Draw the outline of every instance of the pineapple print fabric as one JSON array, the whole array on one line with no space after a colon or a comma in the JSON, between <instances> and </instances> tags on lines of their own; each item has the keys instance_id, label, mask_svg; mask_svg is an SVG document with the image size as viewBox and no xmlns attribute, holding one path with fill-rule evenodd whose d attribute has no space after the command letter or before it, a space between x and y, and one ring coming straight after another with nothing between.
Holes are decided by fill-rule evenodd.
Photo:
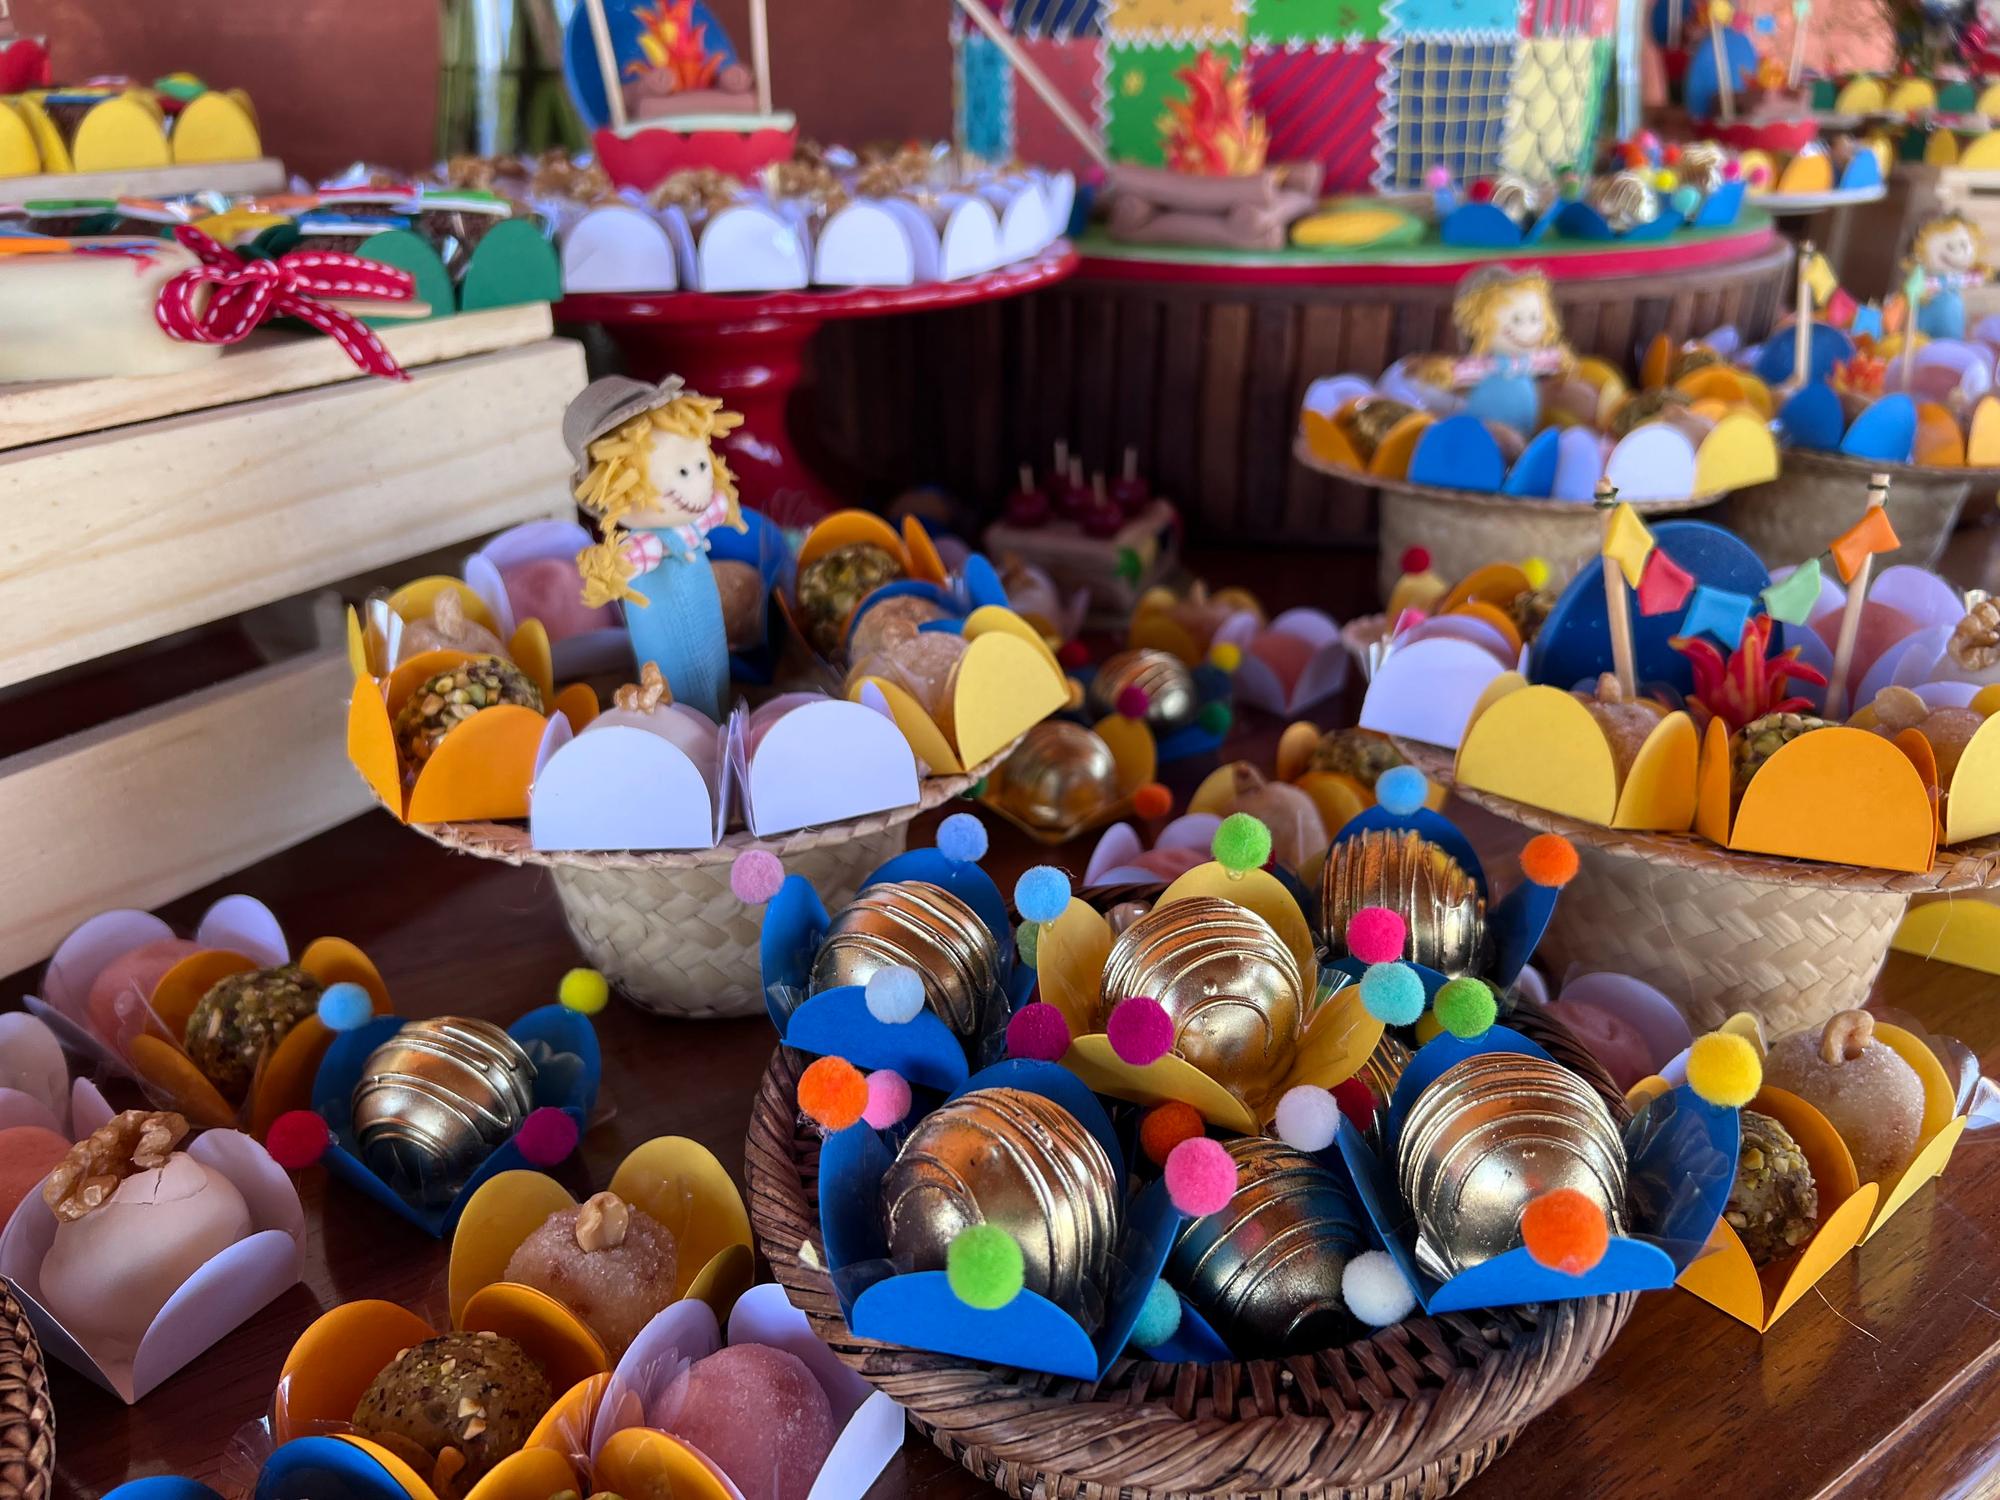
<instances>
[{"instance_id":1,"label":"pineapple print fabric","mask_svg":"<svg viewBox=\"0 0 2000 1500\"><path fill-rule=\"evenodd\" d=\"M1539 181L1583 159L1592 142L1601 103L1599 42L1588 36L1532 37L1521 44L1508 101L1501 161L1505 169Z\"/></svg>"}]
</instances>

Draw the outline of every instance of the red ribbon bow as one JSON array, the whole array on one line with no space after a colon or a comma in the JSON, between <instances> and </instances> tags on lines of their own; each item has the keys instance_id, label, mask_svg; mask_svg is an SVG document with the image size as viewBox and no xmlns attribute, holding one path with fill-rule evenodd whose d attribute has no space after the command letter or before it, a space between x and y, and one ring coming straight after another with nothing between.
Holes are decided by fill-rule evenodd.
<instances>
[{"instance_id":1,"label":"red ribbon bow","mask_svg":"<svg viewBox=\"0 0 2000 1500\"><path fill-rule=\"evenodd\" d=\"M322 251L298 251L269 260L241 257L196 228L177 226L176 239L203 262L202 267L175 275L161 290L155 307L156 320L170 336L184 341L211 344L236 344L261 323L279 315L297 318L333 338L361 370L384 378L405 380L409 378L371 328L347 311L320 299L337 296L355 296L387 300L409 300L415 293L411 273L352 255ZM204 311L199 306L202 287L214 288Z\"/></svg>"}]
</instances>

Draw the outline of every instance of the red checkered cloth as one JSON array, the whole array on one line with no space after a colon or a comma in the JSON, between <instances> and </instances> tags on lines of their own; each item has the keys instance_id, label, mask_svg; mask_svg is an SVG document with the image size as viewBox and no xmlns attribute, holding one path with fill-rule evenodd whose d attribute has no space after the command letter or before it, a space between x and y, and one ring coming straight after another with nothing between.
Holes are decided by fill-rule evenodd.
<instances>
[{"instance_id":1,"label":"red checkered cloth","mask_svg":"<svg viewBox=\"0 0 2000 1500\"><path fill-rule=\"evenodd\" d=\"M1021 47L1084 121L1101 132L1102 122L1098 96L1103 62L1103 42L1098 36L1068 38L1020 37ZM1014 147L1019 159L1040 165L1082 171L1094 164L1035 91L1017 79L1014 91Z\"/></svg>"},{"instance_id":2,"label":"red checkered cloth","mask_svg":"<svg viewBox=\"0 0 2000 1500\"><path fill-rule=\"evenodd\" d=\"M1367 42L1350 48L1290 51L1252 47L1248 55L1252 107L1265 116L1269 132L1269 158L1274 162L1310 160L1324 164L1326 192L1365 191L1377 166L1377 128L1384 106L1382 82L1386 45Z\"/></svg>"}]
</instances>

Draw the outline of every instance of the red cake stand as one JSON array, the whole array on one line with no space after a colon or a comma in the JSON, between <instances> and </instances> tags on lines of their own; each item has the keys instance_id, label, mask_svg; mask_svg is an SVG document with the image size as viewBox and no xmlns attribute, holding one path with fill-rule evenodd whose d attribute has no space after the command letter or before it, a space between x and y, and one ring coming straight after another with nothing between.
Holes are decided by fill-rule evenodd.
<instances>
[{"instance_id":1,"label":"red cake stand","mask_svg":"<svg viewBox=\"0 0 2000 1500\"><path fill-rule=\"evenodd\" d=\"M745 421L724 443L743 501L785 526L806 526L849 502L820 480L795 450L787 424L787 404L802 375L807 346L824 322L959 308L1019 295L1063 280L1076 269L1079 257L1066 241L1058 241L1035 258L961 281L900 287L742 294L670 293L595 293L566 296L554 310L558 321L602 324L625 357L628 373L649 381L677 373L696 391L723 398Z\"/></svg>"}]
</instances>

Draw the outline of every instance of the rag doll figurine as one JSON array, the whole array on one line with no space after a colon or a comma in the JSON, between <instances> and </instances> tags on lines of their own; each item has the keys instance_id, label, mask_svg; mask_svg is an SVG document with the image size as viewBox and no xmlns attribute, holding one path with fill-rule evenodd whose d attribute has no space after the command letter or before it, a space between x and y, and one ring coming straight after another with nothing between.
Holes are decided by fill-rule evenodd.
<instances>
[{"instance_id":1,"label":"rag doll figurine","mask_svg":"<svg viewBox=\"0 0 2000 1500\"><path fill-rule=\"evenodd\" d=\"M729 683L727 640L720 597L709 560L707 533L719 524L745 530L732 477L715 445L741 422L740 416L722 409L720 401L687 392L677 376L654 386L619 376L595 381L569 405L563 432L576 463L575 495L580 505L598 518L602 541L577 556L585 606L594 608L620 600L637 664L656 663L676 700L721 722Z\"/></svg>"},{"instance_id":2,"label":"rag doll figurine","mask_svg":"<svg viewBox=\"0 0 2000 1500\"><path fill-rule=\"evenodd\" d=\"M1931 217L1918 227L1909 257L1913 267L1922 270L1925 288L1916 319L1918 330L1929 338L1963 339L1965 331L1964 289L1985 283L1991 274L1983 263L1984 246L1978 228L1962 215L1947 213Z\"/></svg>"},{"instance_id":3,"label":"rag doll figurine","mask_svg":"<svg viewBox=\"0 0 2000 1500\"><path fill-rule=\"evenodd\" d=\"M1532 434L1539 424L1540 404L1537 379L1561 374L1571 362L1548 280L1538 271L1519 272L1500 266L1473 272L1460 286L1454 298L1453 320L1470 353L1452 364L1453 385L1466 390L1466 410L1474 416Z\"/></svg>"}]
</instances>

